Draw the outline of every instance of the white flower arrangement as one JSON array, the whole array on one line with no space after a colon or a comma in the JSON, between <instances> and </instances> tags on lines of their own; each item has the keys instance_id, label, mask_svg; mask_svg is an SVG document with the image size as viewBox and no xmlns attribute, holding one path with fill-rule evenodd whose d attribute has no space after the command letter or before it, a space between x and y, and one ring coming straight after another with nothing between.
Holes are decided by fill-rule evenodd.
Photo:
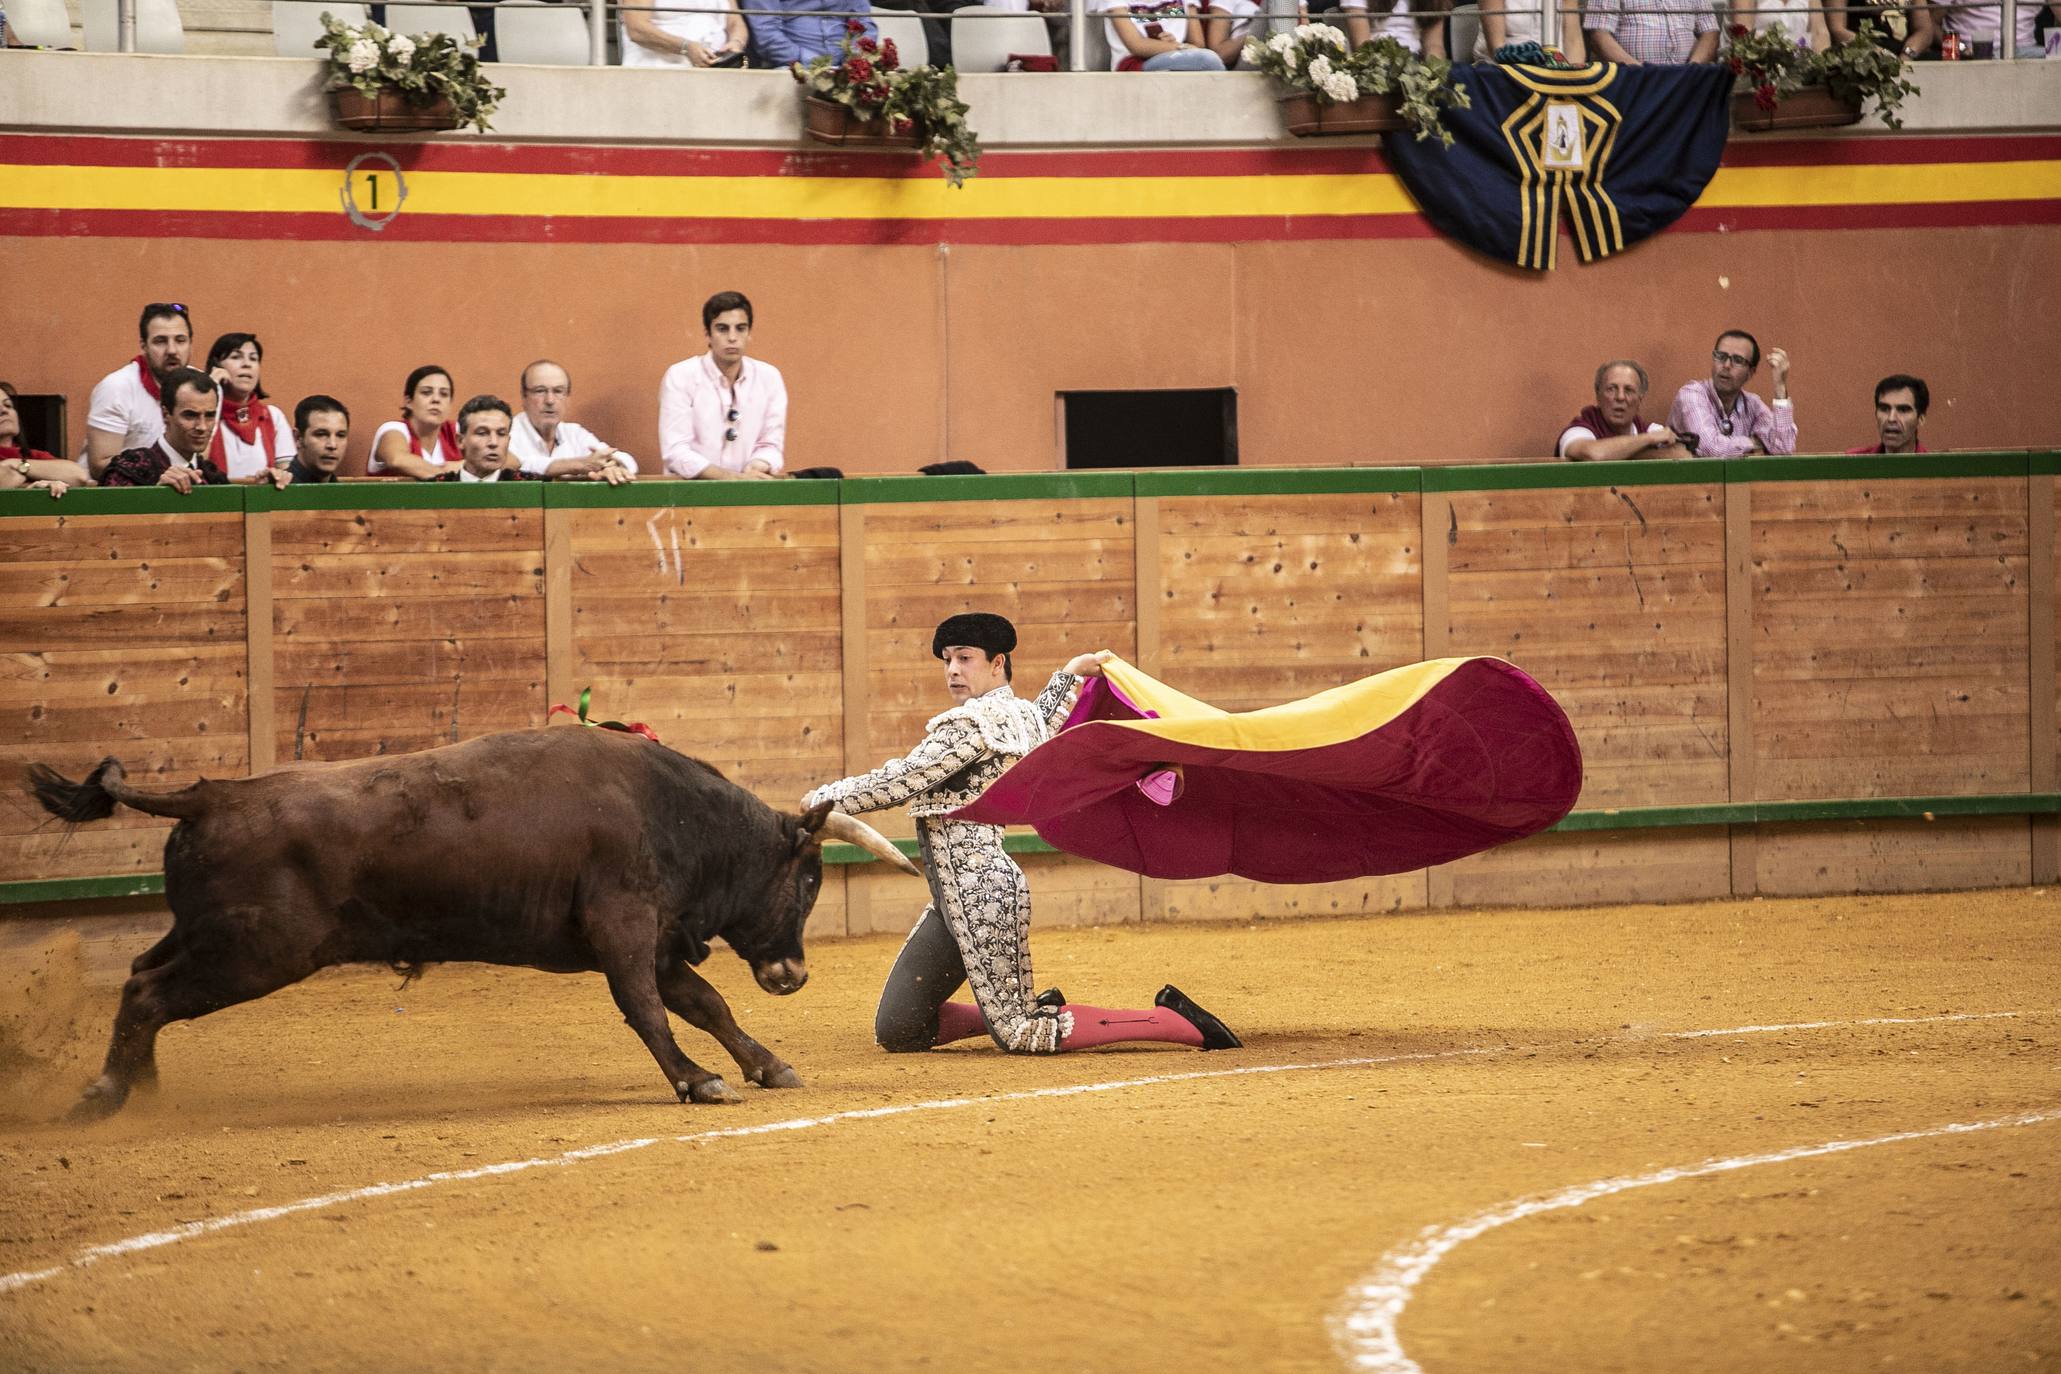
<instances>
[{"instance_id":1,"label":"white flower arrangement","mask_svg":"<svg viewBox=\"0 0 2061 1374\"><path fill-rule=\"evenodd\" d=\"M461 124L471 124L483 133L490 128L488 118L506 92L490 82L476 55L477 40L468 47L447 33L398 34L376 24L350 25L325 12L322 17L324 33L314 46L328 55L330 90L353 89L371 98L385 91L398 93L409 104L422 109L446 100Z\"/></svg>"},{"instance_id":2,"label":"white flower arrangement","mask_svg":"<svg viewBox=\"0 0 2061 1374\"><path fill-rule=\"evenodd\" d=\"M1466 108L1470 104L1465 88L1453 82L1451 65L1443 58L1424 58L1403 48L1392 39L1380 38L1350 50L1341 32L1327 24L1304 24L1261 41L1249 40L1243 50L1241 64L1273 77L1290 96L1307 96L1321 105L1348 105L1370 96L1390 99L1397 116L1421 138L1436 137L1449 144L1452 137L1440 118L1441 108Z\"/></svg>"}]
</instances>

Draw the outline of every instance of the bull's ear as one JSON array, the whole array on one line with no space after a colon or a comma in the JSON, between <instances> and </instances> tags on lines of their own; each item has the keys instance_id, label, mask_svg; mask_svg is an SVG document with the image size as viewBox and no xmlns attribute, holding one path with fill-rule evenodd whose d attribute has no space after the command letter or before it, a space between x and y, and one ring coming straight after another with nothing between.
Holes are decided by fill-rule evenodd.
<instances>
[{"instance_id":1,"label":"bull's ear","mask_svg":"<svg viewBox=\"0 0 2061 1374\"><path fill-rule=\"evenodd\" d=\"M795 841L795 850L798 854L810 843L816 839L833 807L833 802L824 801L800 814Z\"/></svg>"}]
</instances>

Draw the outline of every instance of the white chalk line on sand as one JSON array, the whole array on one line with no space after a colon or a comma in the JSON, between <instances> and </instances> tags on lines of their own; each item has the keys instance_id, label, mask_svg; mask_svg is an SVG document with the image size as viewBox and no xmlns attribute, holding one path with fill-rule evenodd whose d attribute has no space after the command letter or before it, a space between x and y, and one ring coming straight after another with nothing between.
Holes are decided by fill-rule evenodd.
<instances>
[{"instance_id":1,"label":"white chalk line on sand","mask_svg":"<svg viewBox=\"0 0 2061 1374\"><path fill-rule=\"evenodd\" d=\"M1370 1276L1347 1290L1345 1306L1333 1323L1334 1344L1350 1367L1371 1374L1423 1374L1422 1368L1405 1352L1398 1334L1398 1322L1424 1278L1455 1248L1488 1232L1542 1213L1573 1208L1608 1195L1738 1170L1911 1141L2061 1121L2061 1107L1990 1119L1903 1131L1869 1138L1841 1140L1663 1169L1646 1174L1599 1180L1508 1203L1452 1226L1428 1228L1418 1240L1388 1253Z\"/></svg>"},{"instance_id":2,"label":"white chalk line on sand","mask_svg":"<svg viewBox=\"0 0 2061 1374\"><path fill-rule=\"evenodd\" d=\"M112 1259L309 1212L436 1187L548 1168L558 1168L667 1143L689 1144L807 1130L849 1122L1196 1081L1258 1075L1344 1069L1525 1053L1586 1042L1565 1042L1561 1045L1479 1047L1299 1063L1243 1066L1024 1090L987 1096L927 1100L671 1136L633 1138L549 1155L458 1170L435 1171L412 1179L354 1187L278 1205L250 1209L83 1248L58 1265L0 1276L0 1294L12 1292ZM2014 1018L2038 1013L2007 1011L1900 1018L1874 1018L1655 1033L1650 1039L1697 1039L1847 1027L1932 1024Z\"/></svg>"}]
</instances>

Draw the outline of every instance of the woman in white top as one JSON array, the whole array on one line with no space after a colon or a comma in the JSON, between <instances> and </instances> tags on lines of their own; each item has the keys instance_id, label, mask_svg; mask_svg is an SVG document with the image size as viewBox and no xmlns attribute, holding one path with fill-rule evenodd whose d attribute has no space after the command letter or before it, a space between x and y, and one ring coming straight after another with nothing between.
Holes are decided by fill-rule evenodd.
<instances>
[{"instance_id":1,"label":"woman in white top","mask_svg":"<svg viewBox=\"0 0 2061 1374\"><path fill-rule=\"evenodd\" d=\"M1547 47L1556 47L1571 63L1585 62L1586 42L1583 34L1581 6L1572 0L1480 0L1480 28L1472 59L1477 62L1493 61L1496 50L1507 45L1537 42ZM1548 29L1541 21L1546 10L1558 8L1557 23L1550 26L1560 34L1557 45L1541 36Z\"/></svg>"},{"instance_id":2,"label":"woman in white top","mask_svg":"<svg viewBox=\"0 0 2061 1374\"><path fill-rule=\"evenodd\" d=\"M405 476L420 479L434 479L462 459L456 425L449 417L453 414L454 388L449 372L436 365L424 365L409 374L404 392L402 419L383 423L375 433L367 470L370 476Z\"/></svg>"},{"instance_id":3,"label":"woman in white top","mask_svg":"<svg viewBox=\"0 0 2061 1374\"><path fill-rule=\"evenodd\" d=\"M1825 51L1831 44L1825 7L1816 0L1744 0L1734 7L1732 22L1743 25L1757 32L1765 32L1779 24L1786 34L1800 46L1814 52Z\"/></svg>"},{"instance_id":4,"label":"woman in white top","mask_svg":"<svg viewBox=\"0 0 2061 1374\"><path fill-rule=\"evenodd\" d=\"M739 65L746 46L749 30L734 0L647 0L652 5L671 3L699 6L711 11L722 6L724 13L690 13L671 10L626 8L621 9L620 59L623 66L688 68Z\"/></svg>"},{"instance_id":5,"label":"woman in white top","mask_svg":"<svg viewBox=\"0 0 2061 1374\"><path fill-rule=\"evenodd\" d=\"M206 369L221 387L219 419L207 453L210 461L234 483L266 481L269 469L288 463L296 454L293 432L282 410L270 404L260 382L263 348L256 336L249 333L231 333L218 337L208 353Z\"/></svg>"},{"instance_id":6,"label":"woman in white top","mask_svg":"<svg viewBox=\"0 0 2061 1374\"><path fill-rule=\"evenodd\" d=\"M1106 31L1112 57L1113 71L1223 71L1226 63L1208 44L1204 26L1195 7L1177 0L1138 0L1130 5L1119 4L1107 12Z\"/></svg>"},{"instance_id":7,"label":"woman in white top","mask_svg":"<svg viewBox=\"0 0 2061 1374\"><path fill-rule=\"evenodd\" d=\"M1369 21L1370 0L1338 0L1349 44L1356 47L1375 38L1391 38L1408 51L1430 57L1445 57L1445 1L1430 3L1425 0L1373 0L1372 8L1379 17Z\"/></svg>"}]
</instances>

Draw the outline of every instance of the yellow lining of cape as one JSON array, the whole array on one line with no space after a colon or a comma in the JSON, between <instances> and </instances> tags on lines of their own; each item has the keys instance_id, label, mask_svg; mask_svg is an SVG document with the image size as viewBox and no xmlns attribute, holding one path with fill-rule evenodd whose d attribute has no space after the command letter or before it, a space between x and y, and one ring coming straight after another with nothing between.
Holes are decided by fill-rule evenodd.
<instances>
[{"instance_id":1,"label":"yellow lining of cape","mask_svg":"<svg viewBox=\"0 0 2061 1374\"><path fill-rule=\"evenodd\" d=\"M1183 695L1117 657L1104 665L1104 673L1138 708L1158 712L1158 719L1095 722L1114 725L1184 745L1241 751L1278 752L1326 747L1352 741L1396 719L1462 665L1482 656L1436 659L1400 667L1293 702L1246 713L1230 713Z\"/></svg>"}]
</instances>

